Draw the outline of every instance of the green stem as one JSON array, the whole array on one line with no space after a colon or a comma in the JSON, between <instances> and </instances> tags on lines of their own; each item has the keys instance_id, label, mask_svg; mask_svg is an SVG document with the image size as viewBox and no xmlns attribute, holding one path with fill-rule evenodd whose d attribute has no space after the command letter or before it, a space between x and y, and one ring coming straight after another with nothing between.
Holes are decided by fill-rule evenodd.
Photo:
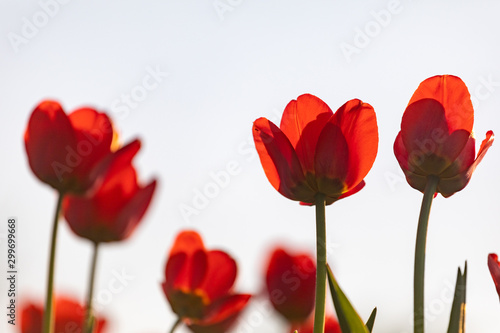
<instances>
[{"instance_id":1,"label":"green stem","mask_svg":"<svg viewBox=\"0 0 500 333\"><path fill-rule=\"evenodd\" d=\"M85 324L86 326L85 331L87 333L92 333L94 324L93 316L92 311L92 303L94 287L95 275L98 255L99 243L94 243L93 251L93 255L92 259L90 276L89 281L89 287L86 306L86 313Z\"/></svg>"},{"instance_id":2,"label":"green stem","mask_svg":"<svg viewBox=\"0 0 500 333\"><path fill-rule=\"evenodd\" d=\"M325 206L325 195L320 193L316 194L316 200L315 204L316 208L316 229L317 251L317 262L316 285L316 299L314 323L314 333L323 333L324 329L325 315L326 289L326 229Z\"/></svg>"},{"instance_id":3,"label":"green stem","mask_svg":"<svg viewBox=\"0 0 500 333\"><path fill-rule=\"evenodd\" d=\"M427 176L427 183L424 192L420 213L417 232L415 254L414 279L414 333L424 333L424 282L426 245L426 241L429 217L432 201L440 179L436 176Z\"/></svg>"},{"instance_id":4,"label":"green stem","mask_svg":"<svg viewBox=\"0 0 500 333\"><path fill-rule=\"evenodd\" d=\"M169 332L172 333L176 330L175 329L179 326L180 323L181 325L182 319L180 318L178 318L174 324Z\"/></svg>"},{"instance_id":5,"label":"green stem","mask_svg":"<svg viewBox=\"0 0 500 333\"><path fill-rule=\"evenodd\" d=\"M43 320L43 333L52 333L54 328L53 317L53 291L54 277L55 259L56 247L58 224L64 194L60 191L58 198L53 224L50 253L47 289L45 308Z\"/></svg>"}]
</instances>

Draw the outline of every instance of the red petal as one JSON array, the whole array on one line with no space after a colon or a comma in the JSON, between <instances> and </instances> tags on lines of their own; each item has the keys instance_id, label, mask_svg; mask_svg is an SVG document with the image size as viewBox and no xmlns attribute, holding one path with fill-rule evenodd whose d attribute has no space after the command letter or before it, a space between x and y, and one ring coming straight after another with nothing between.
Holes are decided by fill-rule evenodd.
<instances>
[{"instance_id":1,"label":"red petal","mask_svg":"<svg viewBox=\"0 0 500 333\"><path fill-rule=\"evenodd\" d=\"M393 148L395 156L402 169L405 170L414 171L414 169L413 165L409 164L408 161L408 152L405 147L402 138L402 134L400 130L395 140Z\"/></svg>"},{"instance_id":2,"label":"red petal","mask_svg":"<svg viewBox=\"0 0 500 333\"><path fill-rule=\"evenodd\" d=\"M94 185L90 192L97 190L105 180L109 182L113 179L116 174L120 172L125 168L130 167L133 159L140 149L141 145L140 140L136 139L115 152L109 154L98 163L92 170L89 176L89 178L93 181ZM130 177L127 177L129 185L135 183ZM130 185L128 188L131 189Z\"/></svg>"},{"instance_id":3,"label":"red petal","mask_svg":"<svg viewBox=\"0 0 500 333\"><path fill-rule=\"evenodd\" d=\"M207 316L204 320L188 325L190 330L196 333L223 333L229 330L248 303L250 299L251 295L245 294L238 294L236 295L229 295L211 305L208 310Z\"/></svg>"},{"instance_id":4,"label":"red petal","mask_svg":"<svg viewBox=\"0 0 500 333\"><path fill-rule=\"evenodd\" d=\"M332 122L328 122L324 127L317 144L315 156L315 175L318 191L330 197L338 198L346 190L345 182L349 169L349 148L345 138L340 128Z\"/></svg>"},{"instance_id":5,"label":"red petal","mask_svg":"<svg viewBox=\"0 0 500 333\"><path fill-rule=\"evenodd\" d=\"M349 190L336 199L337 200L342 199L357 193L358 192L362 189L363 189L366 184L364 180L362 180L357 186ZM327 204L330 204L328 203L329 201L327 197L327 199Z\"/></svg>"},{"instance_id":6,"label":"red petal","mask_svg":"<svg viewBox=\"0 0 500 333\"><path fill-rule=\"evenodd\" d=\"M74 166L69 159L70 165L68 165L68 149L75 152L77 139L72 126L68 118L59 103L52 101L42 101L35 109L30 117L24 138L29 164L35 175L42 181L60 191L66 191L71 186L73 174L72 173Z\"/></svg>"},{"instance_id":7,"label":"red petal","mask_svg":"<svg viewBox=\"0 0 500 333\"><path fill-rule=\"evenodd\" d=\"M489 270L494 282L497 292L500 298L500 262L498 261L498 257L495 253L490 253L488 256L488 264Z\"/></svg>"},{"instance_id":8,"label":"red petal","mask_svg":"<svg viewBox=\"0 0 500 333\"><path fill-rule=\"evenodd\" d=\"M266 175L273 187L286 197L293 200L307 201L312 199L314 203L314 193L305 182L305 177L300 163L294 149L287 138L279 128L271 122L264 118L259 118L254 122L253 133L255 144L263 167Z\"/></svg>"},{"instance_id":9,"label":"red petal","mask_svg":"<svg viewBox=\"0 0 500 333\"><path fill-rule=\"evenodd\" d=\"M298 157L301 162L304 171L314 172L314 152L316 148L316 144L321 131L333 114L327 104L317 97L309 94L305 94L298 97L297 100L292 100L286 107L281 120L280 128L295 149Z\"/></svg>"},{"instance_id":10,"label":"red petal","mask_svg":"<svg viewBox=\"0 0 500 333\"><path fill-rule=\"evenodd\" d=\"M438 190L444 197L448 197L461 190L467 185L470 180L475 169L493 143L494 139L493 131L488 131L486 137L483 141L480 148L477 156L475 160L472 164L468 165L464 165L456 168L461 170L466 169L452 177L448 178L441 178L440 182L438 186ZM468 150L465 154L469 155L473 153L475 139L471 138L468 146L470 146ZM468 159L470 157L463 157L466 158Z\"/></svg>"},{"instance_id":11,"label":"red petal","mask_svg":"<svg viewBox=\"0 0 500 333\"><path fill-rule=\"evenodd\" d=\"M168 256L172 256L177 253L181 252L186 253L189 257L195 252L199 250L205 250L204 244L202 239L198 232L190 230L186 230L179 233L174 242L174 244Z\"/></svg>"},{"instance_id":12,"label":"red petal","mask_svg":"<svg viewBox=\"0 0 500 333\"><path fill-rule=\"evenodd\" d=\"M314 260L308 254L303 254L291 255L281 248L277 248L272 254L266 272L266 285L269 298L275 309L285 318L290 322L298 322L303 321L308 318L314 307L315 293L315 284L316 268Z\"/></svg>"},{"instance_id":13,"label":"red petal","mask_svg":"<svg viewBox=\"0 0 500 333\"><path fill-rule=\"evenodd\" d=\"M409 162L415 170L421 169L423 175L439 175L453 163L461 153L468 141L470 133L463 130L459 130L451 131L448 125L443 106L435 100L429 99L422 99L408 106L404 113L401 128L402 138L405 146L409 154Z\"/></svg>"},{"instance_id":14,"label":"red petal","mask_svg":"<svg viewBox=\"0 0 500 333\"><path fill-rule=\"evenodd\" d=\"M150 203L156 187L156 180L145 187L138 190L133 197L122 209L120 214L117 219L113 228L118 240L123 240L130 236L142 219Z\"/></svg>"},{"instance_id":15,"label":"red petal","mask_svg":"<svg viewBox=\"0 0 500 333\"><path fill-rule=\"evenodd\" d=\"M22 307L20 313L20 331L23 333L39 333L42 331L43 319L43 307L38 305L33 304L29 304Z\"/></svg>"},{"instance_id":16,"label":"red petal","mask_svg":"<svg viewBox=\"0 0 500 333\"><path fill-rule=\"evenodd\" d=\"M183 252L179 252L170 256L165 267L165 280L162 284L163 289L170 302L170 296L173 291L177 289L178 285L185 286L187 290L190 284L187 276L185 272L187 264L187 254Z\"/></svg>"},{"instance_id":17,"label":"red petal","mask_svg":"<svg viewBox=\"0 0 500 333\"><path fill-rule=\"evenodd\" d=\"M476 158L474 162L470 167L468 171L471 175L477 166L481 161L489 148L492 146L494 139L494 134L491 130L486 133L486 137L482 142Z\"/></svg>"},{"instance_id":18,"label":"red petal","mask_svg":"<svg viewBox=\"0 0 500 333\"><path fill-rule=\"evenodd\" d=\"M227 294L233 286L237 273L237 266L235 260L223 251L214 250L207 253L207 269L203 283L198 287L202 290L205 291L210 300L213 301Z\"/></svg>"},{"instance_id":19,"label":"red petal","mask_svg":"<svg viewBox=\"0 0 500 333\"><path fill-rule=\"evenodd\" d=\"M324 333L342 333L340 327L340 325L334 316L326 315L325 322ZM307 322L297 326L298 325L292 325L290 332L293 333L296 329L300 333L313 333L314 329L314 316L311 316L311 317Z\"/></svg>"},{"instance_id":20,"label":"red petal","mask_svg":"<svg viewBox=\"0 0 500 333\"><path fill-rule=\"evenodd\" d=\"M170 252L165 271L166 281L168 290L181 289L185 292L190 292L197 288L200 288L200 284L204 281L208 267L208 257L200 235L194 231L187 230L179 233ZM182 254L182 257L177 257ZM182 265L180 262L182 259Z\"/></svg>"},{"instance_id":21,"label":"red petal","mask_svg":"<svg viewBox=\"0 0 500 333\"><path fill-rule=\"evenodd\" d=\"M346 180L347 189L349 190L358 185L368 173L374 163L378 149L378 129L375 111L372 106L357 99L354 99L347 102L341 107L337 111L333 117L333 122L340 127L347 143L349 150L348 174Z\"/></svg>"},{"instance_id":22,"label":"red petal","mask_svg":"<svg viewBox=\"0 0 500 333\"><path fill-rule=\"evenodd\" d=\"M419 86L410 100L409 105L419 100L429 98L438 101L443 107L445 111L445 117L450 133L460 129L472 133L474 112L468 89L462 80L456 76L448 75L441 75L429 78L423 81Z\"/></svg>"},{"instance_id":23,"label":"red petal","mask_svg":"<svg viewBox=\"0 0 500 333\"><path fill-rule=\"evenodd\" d=\"M111 122L106 114L97 112L96 110L88 108L81 108L71 113L68 117L75 131L77 139L77 147L76 152L81 160L75 168L73 173L86 188L91 187L95 179L89 177L94 167L105 157L111 152L111 144L113 137L113 130Z\"/></svg>"}]
</instances>

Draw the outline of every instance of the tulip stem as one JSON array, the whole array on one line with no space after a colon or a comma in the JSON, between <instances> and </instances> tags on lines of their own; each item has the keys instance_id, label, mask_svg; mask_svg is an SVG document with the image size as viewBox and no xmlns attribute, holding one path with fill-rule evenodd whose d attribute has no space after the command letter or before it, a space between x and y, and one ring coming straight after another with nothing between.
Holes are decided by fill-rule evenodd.
<instances>
[{"instance_id":1,"label":"tulip stem","mask_svg":"<svg viewBox=\"0 0 500 333\"><path fill-rule=\"evenodd\" d=\"M93 317L92 310L92 303L94 287L95 275L98 255L99 243L94 242L92 263L91 264L91 271L89 281L89 287L86 306L86 313L85 324L86 326L85 331L87 333L92 333L95 322Z\"/></svg>"},{"instance_id":2,"label":"tulip stem","mask_svg":"<svg viewBox=\"0 0 500 333\"><path fill-rule=\"evenodd\" d=\"M427 183L425 188L420 212L417 232L415 254L414 279L414 333L424 333L424 282L426 245L426 241L429 216L433 198L436 191L439 180L438 176L427 176Z\"/></svg>"},{"instance_id":3,"label":"tulip stem","mask_svg":"<svg viewBox=\"0 0 500 333\"><path fill-rule=\"evenodd\" d=\"M54 219L52 229L51 247L50 250L49 265L47 285L47 290L45 308L43 320L43 333L52 333L54 328L53 317L53 294L54 276L55 260L56 246L59 217L62 205L64 194L61 192L59 192L58 197Z\"/></svg>"},{"instance_id":4,"label":"tulip stem","mask_svg":"<svg viewBox=\"0 0 500 333\"><path fill-rule=\"evenodd\" d=\"M177 327L181 324L182 320L181 318L178 318L174 324L169 332L172 333L174 332Z\"/></svg>"},{"instance_id":5,"label":"tulip stem","mask_svg":"<svg viewBox=\"0 0 500 333\"><path fill-rule=\"evenodd\" d=\"M325 206L325 195L319 192L316 196L316 200L315 204L316 208L316 229L317 251L317 260L316 283L316 298L314 322L314 333L323 333L324 329L325 315L326 289L326 229Z\"/></svg>"}]
</instances>

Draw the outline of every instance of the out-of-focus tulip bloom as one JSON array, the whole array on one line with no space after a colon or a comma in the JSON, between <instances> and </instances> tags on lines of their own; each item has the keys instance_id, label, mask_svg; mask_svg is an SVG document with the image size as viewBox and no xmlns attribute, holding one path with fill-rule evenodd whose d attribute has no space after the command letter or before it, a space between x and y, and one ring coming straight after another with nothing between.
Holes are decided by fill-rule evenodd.
<instances>
[{"instance_id":1,"label":"out-of-focus tulip bloom","mask_svg":"<svg viewBox=\"0 0 500 333\"><path fill-rule=\"evenodd\" d=\"M267 178L276 190L287 198L311 205L315 203L316 193L325 194L327 205L357 192L365 185L363 179L371 168L376 157L378 146L378 129L374 109L369 105L357 99L349 100L333 114L332 110L319 98L309 94L305 94L290 102L285 108L279 128L266 118L260 118L255 121L253 127L253 134L256 147Z\"/></svg>"},{"instance_id":2,"label":"out-of-focus tulip bloom","mask_svg":"<svg viewBox=\"0 0 500 333\"><path fill-rule=\"evenodd\" d=\"M138 184L136 171L132 165L132 160L140 148L140 141L136 140L114 153L109 157L111 161L102 182L95 192L86 197L69 195L64 198L63 205L64 216L73 232L96 243L118 241L126 239L135 230L150 204L156 185L156 179L144 187Z\"/></svg>"},{"instance_id":3,"label":"out-of-focus tulip bloom","mask_svg":"<svg viewBox=\"0 0 500 333\"><path fill-rule=\"evenodd\" d=\"M473 172L493 142L493 131L488 131L476 157L475 152L475 139L473 133L473 108L467 87L461 79L455 76L447 75L442 75L428 78L420 84L411 99L403 115L400 131L394 143L394 153L404 173L409 184L416 189L423 192L426 185L428 176L435 176L439 178L437 193L441 193L444 197L448 197L461 190L467 185Z\"/></svg>"},{"instance_id":4,"label":"out-of-focus tulip bloom","mask_svg":"<svg viewBox=\"0 0 500 333\"><path fill-rule=\"evenodd\" d=\"M72 332L83 332L85 316L85 308L76 301L67 297L57 297L55 303L55 316L54 331L55 333ZM20 317L20 333L42 333L43 313L43 306L30 303L21 308ZM94 325L94 333L101 333L105 332L106 324L106 320L101 318L97 318Z\"/></svg>"},{"instance_id":5,"label":"out-of-focus tulip bloom","mask_svg":"<svg viewBox=\"0 0 500 333\"><path fill-rule=\"evenodd\" d=\"M234 294L232 289L237 273L237 264L227 253L217 250L206 250L200 235L194 231L183 231L177 237L169 255L165 270L165 281L161 284L172 309L194 333L221 333L227 331L247 304L251 296L247 294Z\"/></svg>"},{"instance_id":6,"label":"out-of-focus tulip bloom","mask_svg":"<svg viewBox=\"0 0 500 333\"><path fill-rule=\"evenodd\" d=\"M497 254L492 253L488 255L488 266L492 277L495 284L496 289L499 296L500 298L500 261L499 263Z\"/></svg>"},{"instance_id":7,"label":"out-of-focus tulip bloom","mask_svg":"<svg viewBox=\"0 0 500 333\"><path fill-rule=\"evenodd\" d=\"M60 104L54 101L47 100L42 102L35 108L30 117L24 138L29 164L34 174L43 182L63 193L70 192L80 194L84 193L92 187L101 174L102 168L98 167L100 161L112 151L116 136L111 123L107 115L90 108L81 108L66 116Z\"/></svg>"},{"instance_id":8,"label":"out-of-focus tulip bloom","mask_svg":"<svg viewBox=\"0 0 500 333\"><path fill-rule=\"evenodd\" d=\"M335 317L327 315L325 319L325 322L324 333L342 333L341 330L340 326L338 322ZM309 317L311 318L307 322L300 326L292 326L291 333L298 329L298 333L313 333L314 331L314 316Z\"/></svg>"},{"instance_id":9,"label":"out-of-focus tulip bloom","mask_svg":"<svg viewBox=\"0 0 500 333\"><path fill-rule=\"evenodd\" d=\"M309 316L314 308L315 300L315 291L316 265L313 258L307 254L301 254L291 255L282 248L278 248L273 251L267 266L266 277L266 286L269 298L275 309L290 323L295 324L304 322Z\"/></svg>"}]
</instances>

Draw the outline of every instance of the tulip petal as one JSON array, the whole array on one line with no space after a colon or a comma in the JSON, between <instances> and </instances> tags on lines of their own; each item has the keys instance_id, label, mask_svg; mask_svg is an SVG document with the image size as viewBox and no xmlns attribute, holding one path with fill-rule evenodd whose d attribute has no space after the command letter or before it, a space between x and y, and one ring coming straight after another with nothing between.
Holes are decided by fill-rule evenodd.
<instances>
[{"instance_id":1,"label":"tulip petal","mask_svg":"<svg viewBox=\"0 0 500 333\"><path fill-rule=\"evenodd\" d=\"M351 189L346 192L336 199L337 200L342 199L357 193L358 192L362 189L363 189L366 184L364 180L362 180L358 185ZM327 205L328 203L328 197L327 199Z\"/></svg>"},{"instance_id":2,"label":"tulip petal","mask_svg":"<svg viewBox=\"0 0 500 333\"><path fill-rule=\"evenodd\" d=\"M100 113L93 109L89 108L80 108L68 115L75 132L77 140L76 153L79 157L80 161L74 170L74 174L85 187L90 187L97 179L89 177L94 167L107 156L111 153L111 144L113 137L113 130L111 122L108 116L104 113Z\"/></svg>"},{"instance_id":3,"label":"tulip petal","mask_svg":"<svg viewBox=\"0 0 500 333\"><path fill-rule=\"evenodd\" d=\"M266 175L273 187L286 197L292 200L310 201L314 199L314 192L305 182L305 177L299 160L294 149L287 138L279 128L267 119L263 118L259 118L254 122L253 133L255 144L263 167Z\"/></svg>"},{"instance_id":4,"label":"tulip petal","mask_svg":"<svg viewBox=\"0 0 500 333\"><path fill-rule=\"evenodd\" d=\"M308 254L303 254L291 255L281 248L277 248L273 252L267 266L266 277L266 286L269 298L275 309L285 318L290 322L301 322L307 319L314 308L316 267L314 260Z\"/></svg>"},{"instance_id":5,"label":"tulip petal","mask_svg":"<svg viewBox=\"0 0 500 333\"><path fill-rule=\"evenodd\" d=\"M202 320L196 322L188 325L191 331L197 333L223 333L228 331L231 326L232 326L239 315L247 305L251 295L245 294L237 294L235 295L229 295L222 298L210 305L207 311L207 317Z\"/></svg>"},{"instance_id":6,"label":"tulip petal","mask_svg":"<svg viewBox=\"0 0 500 333\"><path fill-rule=\"evenodd\" d=\"M427 79L422 82L417 89L410 100L409 105L419 100L426 99L433 99L439 102L444 107L446 120L450 133L459 130L464 130L470 133L472 132L474 115L472 103L470 98L470 94L464 82L458 77L450 75L439 75Z\"/></svg>"},{"instance_id":7,"label":"tulip petal","mask_svg":"<svg viewBox=\"0 0 500 333\"><path fill-rule=\"evenodd\" d=\"M106 177L107 181L119 172L124 168L130 166L132 162L132 160L141 148L141 141L137 139L133 140L133 141L116 151L107 155L93 168L88 178L95 184L88 192L92 192L99 188Z\"/></svg>"},{"instance_id":8,"label":"tulip petal","mask_svg":"<svg viewBox=\"0 0 500 333\"><path fill-rule=\"evenodd\" d=\"M179 252L170 256L165 267L165 280L162 284L162 286L166 296L170 299L170 296L176 287L176 281L178 281L178 276L186 276L180 272L184 271L187 264L187 254L183 252ZM188 286L190 283L183 281L183 283L177 283L178 284Z\"/></svg>"},{"instance_id":9,"label":"tulip petal","mask_svg":"<svg viewBox=\"0 0 500 333\"><path fill-rule=\"evenodd\" d=\"M24 138L29 164L34 174L42 181L48 184L59 191L66 191L71 185L73 168L77 165L77 161L69 157L68 151L75 151L77 140L71 123L59 103L52 101L42 101L35 109L30 117Z\"/></svg>"},{"instance_id":10,"label":"tulip petal","mask_svg":"<svg viewBox=\"0 0 500 333\"><path fill-rule=\"evenodd\" d=\"M488 264L489 270L494 282L497 292L500 298L500 263L498 260L498 255L494 253L490 253L488 256Z\"/></svg>"},{"instance_id":11,"label":"tulip petal","mask_svg":"<svg viewBox=\"0 0 500 333\"><path fill-rule=\"evenodd\" d=\"M195 252L199 250L206 250L201 237L198 232L190 230L184 230L178 234L174 241L174 244L170 251L169 256L172 256L178 253L186 253L189 257Z\"/></svg>"},{"instance_id":12,"label":"tulip petal","mask_svg":"<svg viewBox=\"0 0 500 333\"><path fill-rule=\"evenodd\" d=\"M457 174L453 177L447 178L442 178L438 185L438 192L442 194L444 197L448 197L457 192L463 189L469 182L471 178L472 174L477 166L481 161L486 153L493 143L494 139L494 135L492 131L487 131L486 137L483 141L481 145L477 156L473 163L469 165L467 169L462 172ZM472 137L469 144L469 145L473 144L475 141ZM474 148L472 146L467 154Z\"/></svg>"},{"instance_id":13,"label":"tulip petal","mask_svg":"<svg viewBox=\"0 0 500 333\"><path fill-rule=\"evenodd\" d=\"M462 151L467 143L470 133L463 130L450 131L443 106L438 101L430 99L423 99L409 105L404 113L401 125L402 140L406 149L409 153L409 159L408 163L421 170L424 175L430 174L439 175L455 160Z\"/></svg>"},{"instance_id":14,"label":"tulip petal","mask_svg":"<svg viewBox=\"0 0 500 333\"><path fill-rule=\"evenodd\" d=\"M316 144L321 131L333 114L332 110L320 99L313 95L305 94L298 97L297 100L292 100L285 108L281 121L280 128L295 149L296 153L304 171L314 172L314 152L316 148Z\"/></svg>"},{"instance_id":15,"label":"tulip petal","mask_svg":"<svg viewBox=\"0 0 500 333\"><path fill-rule=\"evenodd\" d=\"M228 293L235 281L237 273L237 266L235 260L226 253L218 250L214 250L207 253L207 270L203 282L199 285L199 289L203 290L212 301Z\"/></svg>"},{"instance_id":16,"label":"tulip petal","mask_svg":"<svg viewBox=\"0 0 500 333\"><path fill-rule=\"evenodd\" d=\"M460 154L459 154L454 162L445 170L440 174L440 178L450 178L462 173L468 169L473 163L475 159L475 143L476 141L472 134L469 138L467 143Z\"/></svg>"},{"instance_id":17,"label":"tulip petal","mask_svg":"<svg viewBox=\"0 0 500 333\"><path fill-rule=\"evenodd\" d=\"M341 130L345 138L349 150L348 157L348 174L345 180L347 191L358 185L364 178L372 167L376 157L378 149L378 129L375 111L372 106L357 99L352 99L339 108L333 117L333 121Z\"/></svg>"},{"instance_id":18,"label":"tulip petal","mask_svg":"<svg viewBox=\"0 0 500 333\"><path fill-rule=\"evenodd\" d=\"M43 323L43 307L33 304L29 304L26 306L24 306L20 312L20 331L23 333L38 333L42 331Z\"/></svg>"},{"instance_id":19,"label":"tulip petal","mask_svg":"<svg viewBox=\"0 0 500 333\"><path fill-rule=\"evenodd\" d=\"M176 238L173 246L170 252L165 270L166 286L168 290L178 289L182 289L187 292L199 287L205 277L208 265L208 261L206 251L200 235L196 231L187 230L181 232Z\"/></svg>"},{"instance_id":20,"label":"tulip petal","mask_svg":"<svg viewBox=\"0 0 500 333\"><path fill-rule=\"evenodd\" d=\"M346 190L345 182L349 169L349 148L341 129L334 122L329 122L324 127L317 144L315 155L315 180L317 184L318 191L325 194L330 197L334 197L338 198Z\"/></svg>"},{"instance_id":21,"label":"tulip petal","mask_svg":"<svg viewBox=\"0 0 500 333\"><path fill-rule=\"evenodd\" d=\"M150 203L156 187L156 179L144 188L140 188L129 202L125 204L116 220L115 224L113 226L113 232L118 236L116 240L122 240L128 238L136 228L143 217Z\"/></svg>"}]
</instances>

